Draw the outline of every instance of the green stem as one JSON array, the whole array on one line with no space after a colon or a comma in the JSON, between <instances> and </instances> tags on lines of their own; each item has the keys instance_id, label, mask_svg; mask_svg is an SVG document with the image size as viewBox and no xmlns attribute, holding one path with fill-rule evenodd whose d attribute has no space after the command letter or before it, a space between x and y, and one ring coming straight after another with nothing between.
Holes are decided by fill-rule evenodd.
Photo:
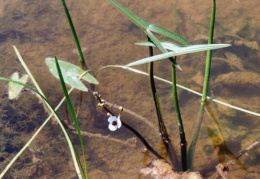
<instances>
[{"instance_id":1,"label":"green stem","mask_svg":"<svg viewBox=\"0 0 260 179\"><path fill-rule=\"evenodd\" d=\"M70 28L72 32L74 39L75 42L78 50L81 61L81 62L83 65L86 71L87 69L88 71L88 68L83 55L79 41L77 36L76 31L75 29L72 21L68 10L66 4L64 0L61 0L66 16L70 26Z\"/></svg>"},{"instance_id":2,"label":"green stem","mask_svg":"<svg viewBox=\"0 0 260 179\"><path fill-rule=\"evenodd\" d=\"M87 168L86 160L84 148L84 145L81 133L79 126L79 124L74 111L70 98L68 94L68 92L63 78L61 70L59 66L58 60L57 59L55 55L55 61L57 69L58 75L59 73L60 82L62 86L63 91L66 98L67 103L71 113L71 115L74 121L75 126L77 130L79 138L81 145L83 158L85 171L84 172L84 178L88 179L88 175Z\"/></svg>"},{"instance_id":3,"label":"green stem","mask_svg":"<svg viewBox=\"0 0 260 179\"><path fill-rule=\"evenodd\" d=\"M1 77L0 76L0 80L11 82L21 85L33 91L39 95L45 102L49 108L52 113L45 121L41 126L35 133L32 137L26 144L17 154L8 164L5 168L1 173L0 176L0 178L4 178L3 177L8 170L9 170L11 166L23 152L30 144L50 119L51 119L52 115L54 115L62 130L68 142L69 147L71 150L71 152L73 160L78 176L81 179L82 177L80 176L82 176L80 172L78 172L78 165L77 161L79 161L79 158L71 139L63 124L64 124L56 112L56 111L60 106L63 101L63 100L60 102L58 106L54 109L46 98L41 93L30 86L29 86L18 81L16 81L9 79ZM80 169L82 172L82 167L80 164ZM70 93L72 90L69 92Z\"/></svg>"},{"instance_id":4,"label":"green stem","mask_svg":"<svg viewBox=\"0 0 260 179\"><path fill-rule=\"evenodd\" d=\"M188 169L190 169L192 167L194 154L195 148L199 134L200 129L203 119L205 103L206 103L208 91L209 81L211 64L212 50L208 50L207 53L206 63L205 72L204 82L203 91L202 97L201 104L198 117L195 126L192 141L190 146L188 150ZM208 44L212 44L213 42L213 37L215 20L215 16L216 4L215 0L212 0L212 11L210 27L209 31L209 35Z\"/></svg>"},{"instance_id":5,"label":"green stem","mask_svg":"<svg viewBox=\"0 0 260 179\"><path fill-rule=\"evenodd\" d=\"M174 106L177 118L177 121L179 129L180 138L181 142L180 141L181 149L182 167L182 171L186 171L187 169L187 144L185 136L184 127L182 121L181 115L179 107L178 100L176 81L176 72L175 65L172 65L172 84L173 94ZM175 59L173 60L176 60L176 56Z\"/></svg>"},{"instance_id":6,"label":"green stem","mask_svg":"<svg viewBox=\"0 0 260 179\"><path fill-rule=\"evenodd\" d=\"M152 95L156 111L159 127L160 132L162 136L163 141L168 153L169 153L169 157L176 170L179 170L179 165L176 153L174 149L170 139L167 132L166 127L165 127L162 114L160 104L155 85L154 77L153 72L153 62L149 63L149 79L151 90ZM153 56L153 51L152 47L149 47L149 55L152 56ZM150 39L147 35L148 41L150 41Z\"/></svg>"}]
</instances>

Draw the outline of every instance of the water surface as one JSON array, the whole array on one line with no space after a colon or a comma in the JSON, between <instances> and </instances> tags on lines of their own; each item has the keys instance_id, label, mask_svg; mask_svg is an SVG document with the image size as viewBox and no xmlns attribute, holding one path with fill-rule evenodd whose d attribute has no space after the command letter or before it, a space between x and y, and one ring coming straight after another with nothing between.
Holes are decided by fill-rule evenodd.
<instances>
[{"instance_id":1,"label":"water surface","mask_svg":"<svg viewBox=\"0 0 260 179\"><path fill-rule=\"evenodd\" d=\"M12 45L16 46L49 100L55 106L62 98L62 91L57 79L50 74L44 60L55 55L60 59L79 65L79 56L72 51L76 48L60 1L36 1L16 0L10 1L0 0L0 20L1 24L0 33L0 73L2 77L9 77L14 71L25 72L14 53ZM217 1L217 10L214 43L231 43L232 47L214 51L209 96L236 106L260 113L260 60L259 45L260 19L259 15L260 7L259 0L245 1L241 0ZM86 48L84 54L90 69L95 71L104 66L114 64L123 65L148 56L148 49L144 47L138 47L133 43L147 39L145 35L107 1L81 1L66 1L82 46ZM154 159L151 153L148 158L144 154L144 148L135 136L125 128L112 132L108 131L106 112L99 108L93 112L90 92L84 95L83 109L79 117L82 130L91 133L84 138L88 168L90 178L146 178L140 175L139 170ZM232 158L232 154L237 154L259 139L259 117L241 112L209 101L209 110L211 115L205 114L195 156L193 169L203 172L207 179L215 173L215 166L220 162L227 162ZM96 76L100 83L96 88L105 100L124 107L144 117L146 122L141 120L135 116L123 113L122 119L141 133L156 150L160 152L160 137L156 131L157 123L147 77L120 69L107 68L101 71ZM188 0L184 2L180 0L168 1L135 0L133 1L118 1L128 8L151 23L158 25L177 33L193 44L207 43L207 39L211 10L211 2ZM6 178L76 178L68 147L62 133L56 124L49 123L33 143L6 174ZM7 84L1 81L0 98L1 121L0 119L1 141L0 168L3 169L41 124L47 116L37 98L28 92L24 92L18 100L9 101L7 95ZM185 55L178 58L178 63L182 66L183 72L178 71L177 76L178 83L197 91L202 92L204 66L206 56L204 52L191 55ZM178 129L171 94L171 86L162 82L156 81L164 118L167 128L179 156L180 155ZM200 97L180 89L179 92L180 104L188 145L191 141L192 132L199 108ZM230 176L240 178L259 178L259 151L257 147L239 160L243 165L236 163L230 166ZM169 61L165 60L155 63L155 74L171 81L171 65ZM220 127L225 141L225 145L220 145L218 127ZM73 93L72 98L76 108L79 98L79 94ZM58 112L65 121L64 106ZM110 135L110 138L99 137L92 134ZM147 65L141 65L138 69L147 71ZM113 112L118 113L118 109L112 108ZM71 134L78 145L76 136ZM149 125L147 121L153 124Z\"/></svg>"}]
</instances>

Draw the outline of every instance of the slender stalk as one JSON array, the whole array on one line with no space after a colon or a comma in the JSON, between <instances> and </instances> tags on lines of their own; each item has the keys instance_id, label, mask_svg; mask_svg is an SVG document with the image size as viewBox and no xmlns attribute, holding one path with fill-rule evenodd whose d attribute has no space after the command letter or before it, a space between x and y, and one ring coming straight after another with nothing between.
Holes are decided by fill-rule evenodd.
<instances>
[{"instance_id":1,"label":"slender stalk","mask_svg":"<svg viewBox=\"0 0 260 179\"><path fill-rule=\"evenodd\" d=\"M78 39L77 34L72 21L68 10L66 5L65 0L61 0L66 16L70 26L70 28L72 32L78 51L81 61L81 65L82 69L88 70L88 67L84 58L84 56L81 49L80 43ZM81 107L82 103L80 103L77 109L77 115L79 114ZM83 92L79 92L80 94L80 101L82 101L83 97ZM92 90L93 89L95 88L94 85L91 85ZM92 99L91 97L91 101L94 101L93 97Z\"/></svg>"},{"instance_id":2,"label":"slender stalk","mask_svg":"<svg viewBox=\"0 0 260 179\"><path fill-rule=\"evenodd\" d=\"M84 66L85 70L88 70L88 67L85 61L81 48L76 32L68 10L66 5L65 0L61 0L65 13L71 29L74 39L75 42L77 47L78 51L81 61L81 62Z\"/></svg>"},{"instance_id":3,"label":"slender stalk","mask_svg":"<svg viewBox=\"0 0 260 179\"><path fill-rule=\"evenodd\" d=\"M176 81L176 72L175 65L172 65L172 84L173 94L174 106L177 118L177 121L179 129L181 150L182 167L182 171L186 171L187 169L187 144L185 136L184 127L183 125L180 111L178 101ZM173 59L176 60L176 57Z\"/></svg>"},{"instance_id":4,"label":"slender stalk","mask_svg":"<svg viewBox=\"0 0 260 179\"><path fill-rule=\"evenodd\" d=\"M170 159L176 170L179 170L179 165L175 150L168 135L166 127L165 127L162 114L159 100L156 89L155 84L153 72L153 62L152 62L150 63L149 64L149 79L151 90L152 95L156 111L158 122L159 128L160 134L161 132L162 139ZM153 56L153 51L152 47L149 47L149 55L152 56ZM148 41L152 41L151 40L147 35Z\"/></svg>"},{"instance_id":5,"label":"slender stalk","mask_svg":"<svg viewBox=\"0 0 260 179\"><path fill-rule=\"evenodd\" d=\"M71 113L71 115L74 121L76 129L77 129L78 134L81 145L83 157L84 166L85 170L84 173L84 177L88 179L88 175L87 168L86 160L84 148L84 145L81 133L77 119L71 102L70 98L68 94L67 88L66 88L65 84L60 67L59 66L58 60L57 59L55 55L55 60L57 69L59 76L63 91L66 98L67 103Z\"/></svg>"},{"instance_id":6,"label":"slender stalk","mask_svg":"<svg viewBox=\"0 0 260 179\"><path fill-rule=\"evenodd\" d=\"M56 114L55 112L54 115L55 118L58 122L63 131L68 142L68 143L72 156L75 168L79 178L82 178L82 176L79 170L79 167L82 168L80 163L78 164L76 160L77 159L79 161L77 153L74 149L73 143L71 142L70 138L67 134L65 128L63 126L62 122ZM41 96L45 97L44 93L43 92L36 81L29 69L25 62L24 61L18 50L14 45L13 47L18 58L24 68L38 91L40 95ZM51 106L48 102L44 100L45 101L44 106L44 108L46 108L45 105L47 106L50 111L52 111L52 107ZM49 112L48 109L47 111ZM78 166L79 165L81 166Z\"/></svg>"},{"instance_id":7,"label":"slender stalk","mask_svg":"<svg viewBox=\"0 0 260 179\"><path fill-rule=\"evenodd\" d=\"M212 50L208 50L207 53L206 63L205 72L204 82L203 91L200 109L199 112L195 126L195 131L193 132L193 136L191 144L188 150L188 169L190 169L192 167L194 154L195 148L199 134L201 125L203 120L204 111L205 103L206 103L208 90L210 73L211 64ZM212 9L211 20L210 24L209 35L208 44L212 44L213 42L213 37L215 20L215 16L216 4L215 0L212 0Z\"/></svg>"},{"instance_id":8,"label":"slender stalk","mask_svg":"<svg viewBox=\"0 0 260 179\"><path fill-rule=\"evenodd\" d=\"M63 131L68 142L69 147L70 147L73 160L79 179L83 178L80 176L82 176L79 170L79 167L81 168L82 168L81 165L79 166L76 160L79 161L79 159L77 153L70 137L63 124L64 124L56 112L56 109L58 109L62 103L63 101L60 102L58 106L54 109L49 102L41 93L30 86L29 86L18 81L16 81L9 79L1 77L0 76L0 80L11 82L21 85L33 91L39 95L45 102L49 107L52 113L45 121L41 126L35 133L32 137L26 144L18 153L8 164L2 172L1 171L0 178L4 178L3 177L8 170L9 170L11 166L23 152L30 144L38 134L41 130L47 123L52 116L53 115L55 116L62 130ZM72 90L69 92L70 93Z\"/></svg>"},{"instance_id":9,"label":"slender stalk","mask_svg":"<svg viewBox=\"0 0 260 179\"><path fill-rule=\"evenodd\" d=\"M160 156L149 144L142 136L140 133L139 133L133 128L121 120L123 126L130 130L132 132L138 137L148 150L154 154L158 159L162 159L164 158ZM113 116L114 116L116 115L112 113L104 104L104 102L104 101L101 100L101 96L96 92L93 93L93 94L99 102L101 104L103 104L103 105L101 105L102 108L107 111L107 112Z\"/></svg>"},{"instance_id":10,"label":"slender stalk","mask_svg":"<svg viewBox=\"0 0 260 179\"><path fill-rule=\"evenodd\" d=\"M253 112L236 106L220 101L209 96L207 96L207 99L220 104L231 108L237 110L253 115L258 116L260 117L260 113ZM96 71L99 72L103 70L103 69L110 68L120 68L122 69L131 71L142 75L149 76L149 74L145 72L138 70L134 68L118 65L108 65L103 67ZM178 87L194 94L199 95L197 96L202 96L202 93L200 93L196 91L190 89L181 85L177 84L177 88ZM154 76L154 78L163 82L170 84L172 84L172 82L164 79L157 76Z\"/></svg>"}]
</instances>

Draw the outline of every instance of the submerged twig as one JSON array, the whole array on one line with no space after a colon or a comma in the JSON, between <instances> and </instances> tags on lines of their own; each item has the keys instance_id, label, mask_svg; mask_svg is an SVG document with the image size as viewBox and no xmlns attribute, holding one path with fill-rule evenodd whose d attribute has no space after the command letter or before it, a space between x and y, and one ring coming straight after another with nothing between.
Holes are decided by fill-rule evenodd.
<instances>
[{"instance_id":1,"label":"submerged twig","mask_svg":"<svg viewBox=\"0 0 260 179\"><path fill-rule=\"evenodd\" d=\"M219 163L216 167L216 173L210 178L216 178L217 174L218 175L222 177L222 179L226 179L228 175L229 167L229 165L234 163L238 159L255 147L260 144L260 140L257 140L245 149L239 152L239 153L236 157L236 159L232 159L230 160L226 163Z\"/></svg>"}]
</instances>

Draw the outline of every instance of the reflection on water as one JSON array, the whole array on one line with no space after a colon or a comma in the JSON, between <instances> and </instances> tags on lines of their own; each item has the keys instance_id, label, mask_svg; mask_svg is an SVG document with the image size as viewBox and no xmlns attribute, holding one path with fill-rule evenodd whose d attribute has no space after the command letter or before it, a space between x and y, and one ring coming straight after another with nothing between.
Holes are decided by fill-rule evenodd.
<instances>
[{"instance_id":1,"label":"reflection on water","mask_svg":"<svg viewBox=\"0 0 260 179\"><path fill-rule=\"evenodd\" d=\"M51 76L43 59L55 55L60 59L79 65L78 55L73 52L75 45L61 5L59 1L35 1L15 0L11 1L0 0L0 20L1 24L0 35L0 76L9 77L14 71L18 71L21 75L25 73L18 61L11 45L16 45L48 99L55 106L62 97L62 92L60 86L55 78ZM244 1L231 0L228 6L225 1L217 2L216 29L213 43L231 43L232 47L214 51L209 95L227 103L260 113L260 65L259 40L260 22L258 0ZM81 1L67 1L81 43L81 47L86 47L84 54L91 70L95 71L105 65L114 64L122 65L148 56L148 49L133 44L146 39L145 35L106 1ZM90 111L88 106L92 106L89 93L85 93L84 97L83 108L79 118L82 129L86 134L85 141L89 173L90 178L146 178L139 175L139 170L154 159L150 152L147 156L140 142L124 142L136 136L122 127L114 132L109 132L106 113L98 108L96 113ZM205 115L196 151L194 169L201 171L208 177L212 176L216 171L215 166L220 162L227 162L232 159L242 150L246 148L259 139L259 117L243 113L216 103L210 102L211 115ZM148 122L158 126L149 89L149 84L146 77L119 69L108 68L101 71L97 76L100 83L96 88L106 100L110 101L142 116L147 122L124 112L121 119L133 127L162 155L159 133ZM121 3L151 23L164 27L181 35L193 44L206 43L211 10L211 2L187 0L184 4L181 0L168 1L164 0L156 1L132 1L128 2L122 0ZM32 144L7 173L6 178L47 178L72 178L76 176L65 139L56 124L49 123ZM47 115L38 100L28 92L24 92L18 100L9 101L6 94L7 85L1 81L0 98L1 119L0 124L0 171L4 168L34 132L43 122ZM184 71L177 74L178 83L197 91L202 91L205 53L180 56L178 62ZM178 129L175 117L170 85L157 81L158 92L161 102L165 122L178 155L180 156ZM193 126L199 109L200 98L183 90L179 90L180 104L188 144L190 143ZM243 156L229 168L230 176L242 178L258 178L259 152L257 148L250 151L248 156ZM171 71L168 60L155 63L155 74L169 80ZM75 93L71 95L76 107L79 95ZM58 112L65 121L64 109ZM148 67L144 65L136 68L146 71ZM78 143L77 138L72 133L72 138Z\"/></svg>"}]
</instances>

